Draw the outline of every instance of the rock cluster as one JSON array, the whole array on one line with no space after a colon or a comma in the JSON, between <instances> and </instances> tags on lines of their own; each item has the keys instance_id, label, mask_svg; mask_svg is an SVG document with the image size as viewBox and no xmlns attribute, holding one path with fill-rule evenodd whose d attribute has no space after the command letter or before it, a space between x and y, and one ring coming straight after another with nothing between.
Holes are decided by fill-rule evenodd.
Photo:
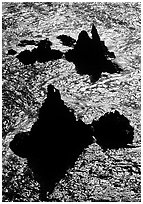
<instances>
[{"instance_id":1,"label":"rock cluster","mask_svg":"<svg viewBox=\"0 0 143 204\"><path fill-rule=\"evenodd\" d=\"M115 72L119 73L121 71L121 67L120 69L117 64L113 63L109 58L115 58L115 56L113 52L109 52L107 47L105 46L104 41L101 41L96 28L93 24L91 32L92 35L92 39L89 37L87 32L83 30L84 31L81 31L78 37L78 39L75 46L74 45L74 49L68 51L65 55L66 60L67 60L74 63L76 67L77 72L82 75L87 74L91 76L94 81L98 80L100 77L102 72L115 73Z\"/></svg>"},{"instance_id":2,"label":"rock cluster","mask_svg":"<svg viewBox=\"0 0 143 204\"><path fill-rule=\"evenodd\" d=\"M109 148L114 148L127 147L127 144L131 144L133 140L134 130L129 123L129 121L125 116L121 115L118 111L107 113L97 121L93 120L92 124L88 125L81 120L76 120L73 110L67 107L61 97L60 93L53 85L49 85L46 99L39 111L39 116L37 120L32 126L31 131L27 132L18 133L10 143L10 147L13 152L20 157L27 158L29 167L32 169L36 180L40 183L41 189L41 200L46 200L46 191L52 192L56 183L63 177L68 168L72 167L78 156L82 153L84 149L93 142L93 136L95 136L97 144L99 144L105 151ZM69 61L74 62L78 73L83 74L87 74L93 77L94 80L98 80L102 72L107 72L112 73L121 71L121 69L108 58L115 58L114 52L109 52L103 41L100 41L100 38L94 25L92 27L92 40L88 35L86 31L81 31L81 32L75 45L75 40L67 36L63 35L58 37L65 45L75 47L72 49L65 53L65 58ZM38 47L33 49L32 51L26 50L17 55L17 58L26 65L35 63L36 61L41 62L46 62L50 60L60 59L63 55L63 53L57 50L52 50L51 47L52 43L48 39L42 40L38 43ZM33 44L35 41L23 41L22 45L29 43Z\"/></svg>"},{"instance_id":3,"label":"rock cluster","mask_svg":"<svg viewBox=\"0 0 143 204\"><path fill-rule=\"evenodd\" d=\"M78 73L82 75L87 74L90 76L93 82L98 80L101 76L101 73L104 72L113 73L117 72L118 73L123 70L114 62L110 60L115 58L115 56L114 52L112 52L108 51L108 49L105 45L104 41L101 41L96 28L93 23L91 32L92 36L92 38L89 37L87 32L83 30L79 34L78 39L77 41L71 37L66 35L59 35L57 38L63 43L61 44L74 48L69 50L65 53L65 59L70 62L74 62L77 72ZM39 43L33 40L23 40L17 45L19 46L34 45L39 46L31 51L26 49L15 56L19 59L20 63L21 62L25 65L34 64L36 61L45 63L51 60L55 60L60 59L62 58L64 53L58 50L51 49L51 47L52 43L47 39L43 40L42 39ZM17 54L13 52L9 50L7 54Z\"/></svg>"},{"instance_id":4,"label":"rock cluster","mask_svg":"<svg viewBox=\"0 0 143 204\"><path fill-rule=\"evenodd\" d=\"M33 51L27 50L25 50L21 52L16 56L19 60L21 62L25 65L32 64L33 64L37 61L42 63L43 61L43 63L47 62L51 60L56 60L62 58L63 53L58 50L51 49L51 47L50 47L52 44L49 40L45 39L46 40L41 40L37 45L38 47L31 50Z\"/></svg>"},{"instance_id":5,"label":"rock cluster","mask_svg":"<svg viewBox=\"0 0 143 204\"><path fill-rule=\"evenodd\" d=\"M132 144L133 136L133 127L130 127L129 120L122 115L120 115L118 111L107 113L103 116L97 121L94 120L91 125L87 125L81 120L76 120L73 110L66 107L63 100L61 98L59 91L55 89L53 85L49 85L48 88L47 98L40 109L39 113L39 117L32 127L30 132L26 132L18 133L10 143L10 147L13 152L17 155L21 157L27 158L28 163L34 174L36 180L40 183L41 189L41 200L46 200L46 191L52 192L56 182L58 182L65 174L67 169L71 167L85 148L93 142L92 136L94 135L98 144L105 150L109 148L114 148L127 147L128 143Z\"/></svg>"}]
</instances>

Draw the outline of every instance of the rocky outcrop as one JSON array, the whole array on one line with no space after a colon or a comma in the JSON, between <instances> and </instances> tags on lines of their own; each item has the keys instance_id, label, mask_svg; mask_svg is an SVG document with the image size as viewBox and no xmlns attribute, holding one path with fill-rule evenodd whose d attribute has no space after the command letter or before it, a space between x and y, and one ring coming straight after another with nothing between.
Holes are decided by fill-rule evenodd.
<instances>
[{"instance_id":1,"label":"rocky outcrop","mask_svg":"<svg viewBox=\"0 0 143 204\"><path fill-rule=\"evenodd\" d=\"M93 129L93 133L96 139L96 142L105 150L109 148L110 149L114 148L117 149L123 147L128 147L128 144L132 144L133 140L134 133L134 129L130 124L129 120L123 115L119 115L121 114L117 111L114 112L106 113L104 114L106 115L101 116L98 121L93 121L91 125Z\"/></svg>"},{"instance_id":2,"label":"rocky outcrop","mask_svg":"<svg viewBox=\"0 0 143 204\"><path fill-rule=\"evenodd\" d=\"M74 63L77 71L80 75L86 74L90 75L94 81L98 80L100 77L102 72L115 73L115 72L119 73L121 71L121 67L120 69L117 64L113 63L109 58L115 58L115 56L113 52L109 52L107 47L105 46L104 41L100 41L100 38L97 31L96 27L93 25L91 30L92 38L89 37L87 32L83 30L84 31L81 31L78 37L76 44L73 49L65 53L65 58L69 61Z\"/></svg>"},{"instance_id":3,"label":"rocky outcrop","mask_svg":"<svg viewBox=\"0 0 143 204\"><path fill-rule=\"evenodd\" d=\"M27 50L25 50L21 52L16 56L19 60L21 62L25 65L32 64L33 64L37 61L41 63L43 63L47 62L51 60L56 60L62 58L63 53L61 51L52 49L51 48L52 43L49 40L45 39L46 40L41 40L37 45L38 47L31 50L33 51Z\"/></svg>"},{"instance_id":4,"label":"rocky outcrop","mask_svg":"<svg viewBox=\"0 0 143 204\"><path fill-rule=\"evenodd\" d=\"M10 144L10 148L12 149L14 153L21 157L26 157L29 165L33 172L36 180L40 183L41 189L41 199L46 201L46 192L49 191L50 192L54 189L55 183L59 181L65 174L67 169L71 167L77 159L77 158L83 151L87 146L93 142L92 133L90 126L85 124L81 119L77 121L73 111L65 106L61 98L59 91L49 84L48 89L47 97L41 108L39 112L39 117L32 127L30 132L24 133L19 133Z\"/></svg>"}]
</instances>

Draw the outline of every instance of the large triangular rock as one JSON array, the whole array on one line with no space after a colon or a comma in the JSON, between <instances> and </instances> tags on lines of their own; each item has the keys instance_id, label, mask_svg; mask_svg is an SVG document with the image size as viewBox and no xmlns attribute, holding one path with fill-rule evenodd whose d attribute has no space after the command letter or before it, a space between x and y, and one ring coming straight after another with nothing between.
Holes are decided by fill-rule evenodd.
<instances>
[{"instance_id":1,"label":"large triangular rock","mask_svg":"<svg viewBox=\"0 0 143 204\"><path fill-rule=\"evenodd\" d=\"M19 133L10 144L11 149L19 156L25 157L28 159L28 163L30 167L33 171L36 180L40 183L41 189L41 195L43 200L46 199L46 193L47 191L51 192L56 184L64 175L67 169L71 167L74 163L79 155L87 146L93 142L91 129L89 125L84 124L82 120L77 121L75 116L73 110L66 107L63 101L58 90L53 87L55 86L49 85L48 88L47 98L40 109L39 113L39 117L32 127L30 132L24 133Z\"/></svg>"},{"instance_id":2,"label":"large triangular rock","mask_svg":"<svg viewBox=\"0 0 143 204\"><path fill-rule=\"evenodd\" d=\"M115 56L113 52L109 52L103 41L101 41L96 28L93 24L91 32L92 34L92 38L89 37L87 32L83 30L84 31L81 31L78 37L78 39L73 49L65 53L65 58L69 61L74 63L77 71L80 75L86 74L90 75L94 81L98 80L100 77L102 72L114 73L117 72L117 73L121 71L121 67L120 69L117 64L113 63L109 58L115 58Z\"/></svg>"}]
</instances>

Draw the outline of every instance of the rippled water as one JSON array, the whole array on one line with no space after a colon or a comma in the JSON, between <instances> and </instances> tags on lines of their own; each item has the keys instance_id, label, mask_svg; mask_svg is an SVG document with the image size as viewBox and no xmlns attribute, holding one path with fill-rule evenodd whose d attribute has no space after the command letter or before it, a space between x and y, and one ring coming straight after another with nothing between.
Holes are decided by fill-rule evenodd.
<instances>
[{"instance_id":1,"label":"rippled water","mask_svg":"<svg viewBox=\"0 0 143 204\"><path fill-rule=\"evenodd\" d=\"M3 109L3 138L4 136L3 145L4 183L3 187L4 195L4 201L26 201L29 192L32 201L37 199L37 193L23 189L21 182L22 178L26 189L28 184L31 190L36 184L32 179L26 165L26 161L22 164L22 160L14 156L8 147L9 142L13 137L16 132L28 130L36 119L38 111L46 95L46 91L47 85L51 83L60 90L62 97L67 106L71 107L75 110L75 114L87 123L89 123L95 118L97 119L107 111L117 110L128 118L135 129L134 140L134 145L140 145L141 138L140 131L141 87L140 82L141 78L140 73L141 51L141 7L140 3L62 3L27 3L3 3L3 17L2 21L3 31ZM124 71L120 74L109 74L105 73L96 83L92 84L88 76L81 76L75 72L74 64L70 63L63 59L46 63L35 63L35 66L25 66L18 61L14 56L8 56L7 51L12 48L19 52L23 49L17 46L20 40L25 39L32 39L39 40L49 38L53 43L52 47L65 52L69 48L60 44L56 37L61 34L65 34L77 39L79 32L84 29L90 34L92 22L97 27L101 40L104 40L106 45L110 51L114 51L116 58L116 62L120 64ZM57 197L61 199L83 201L91 200L96 197L100 200L103 195L94 191L89 195L90 188L87 181L89 179L91 183L98 182L102 180L93 177L88 174L87 168L93 167L96 160L98 160L98 165L103 167L104 163L96 158L93 159L97 154L97 146L93 144L87 151L85 156L75 165L75 169L70 182L61 184L63 191L58 189L53 195L53 199ZM106 190L106 199L117 201L121 200L136 201L140 201L140 191L131 183L131 179L125 176L126 183L117 190L113 184L111 179L105 181L105 186L111 185L109 196ZM126 155L125 162L133 166L133 163L128 163L127 160L132 157L139 166L140 160L140 151L128 150L121 150L117 152L110 152L110 156L116 157L121 154L120 161ZM81 170L81 161L85 162L84 168L85 178L81 183L77 181L79 168ZM112 158L106 160L111 162L111 167L117 169L116 163ZM137 172L133 177L139 186L140 178ZM104 183L95 188L99 191L103 190ZM87 193L83 193L82 187L87 185ZM107 157L100 149L100 156ZM65 189L70 189L74 195L72 195ZM75 190L71 188L73 183L76 185ZM131 188L137 189L130 194ZM63 198L63 192L67 192L65 198ZM27 179L24 172L28 172ZM93 158L87 160L86 156ZM123 170L125 165L119 167ZM10 192L15 195L10 197ZM76 190L79 184L79 192ZM116 171L114 175L114 181L116 176ZM69 184L69 187L62 187ZM10 173L14 171L14 167L16 173ZM13 178L17 178L17 183ZM117 196L110 195L116 193ZM19 181L20 188L17 186ZM117 180L122 177L118 176ZM129 181L130 185L126 185ZM121 191L125 190L125 194Z\"/></svg>"}]
</instances>

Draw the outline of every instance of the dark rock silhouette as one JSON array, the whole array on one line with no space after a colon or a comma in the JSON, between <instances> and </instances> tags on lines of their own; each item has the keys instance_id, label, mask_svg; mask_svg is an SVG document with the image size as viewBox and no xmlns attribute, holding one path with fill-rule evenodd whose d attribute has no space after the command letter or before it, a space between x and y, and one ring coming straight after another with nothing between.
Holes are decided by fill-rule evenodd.
<instances>
[{"instance_id":1,"label":"dark rock silhouette","mask_svg":"<svg viewBox=\"0 0 143 204\"><path fill-rule=\"evenodd\" d=\"M10 147L14 153L21 157L26 157L28 161L29 166L33 171L36 180L40 183L41 189L41 200L46 200L46 191L52 192L56 183L63 177L67 169L73 165L77 158L83 151L87 146L93 142L92 133L90 126L85 124L82 120L76 120L73 110L67 108L61 98L59 91L49 84L47 98L40 109L39 113L39 117L32 127L30 132L22 133L17 134L11 142Z\"/></svg>"},{"instance_id":2,"label":"dark rock silhouette","mask_svg":"<svg viewBox=\"0 0 143 204\"><path fill-rule=\"evenodd\" d=\"M104 150L111 149L117 149L123 147L128 147L128 144L132 144L134 133L134 128L130 125L129 120L123 115L119 115L121 114L117 111L114 112L106 113L105 114L105 115L100 117L98 121L93 121L91 125L93 129L93 133L96 139L97 144L99 144Z\"/></svg>"},{"instance_id":3,"label":"dark rock silhouette","mask_svg":"<svg viewBox=\"0 0 143 204\"><path fill-rule=\"evenodd\" d=\"M25 47L27 45L37 45L37 42L33 40L21 40L19 44L18 45L18 46L23 47Z\"/></svg>"},{"instance_id":4,"label":"dark rock silhouette","mask_svg":"<svg viewBox=\"0 0 143 204\"><path fill-rule=\"evenodd\" d=\"M66 46L73 47L76 42L77 41L73 38L69 36L65 35L60 35L56 38L59 39L62 43L62 44Z\"/></svg>"},{"instance_id":5,"label":"dark rock silhouette","mask_svg":"<svg viewBox=\"0 0 143 204\"><path fill-rule=\"evenodd\" d=\"M53 44L51 42L46 40L42 40L42 42L41 40L39 44L38 42L38 46L37 50L35 47L32 51L32 55L36 56L36 60L39 62L46 62L52 60L60 59L62 56L63 55L62 52L61 52L57 50L52 50L50 46Z\"/></svg>"},{"instance_id":6,"label":"dark rock silhouette","mask_svg":"<svg viewBox=\"0 0 143 204\"><path fill-rule=\"evenodd\" d=\"M11 49L9 50L8 51L8 55L15 55L17 52L15 50Z\"/></svg>"},{"instance_id":7,"label":"dark rock silhouette","mask_svg":"<svg viewBox=\"0 0 143 204\"><path fill-rule=\"evenodd\" d=\"M25 65L27 65L31 64L31 65L35 63L36 61L36 55L35 55L29 50L25 50L21 52L16 56L19 60L21 62Z\"/></svg>"},{"instance_id":8,"label":"dark rock silhouette","mask_svg":"<svg viewBox=\"0 0 143 204\"><path fill-rule=\"evenodd\" d=\"M45 63L46 62L50 61L51 60L56 60L62 58L63 53L58 50L54 50L54 49L52 50L50 46L53 44L48 40L46 38L45 40L41 40L37 45L38 45L38 47L33 49L32 51L28 50L25 50L18 54L17 57L21 63L22 62L24 65L33 64L36 62L36 61Z\"/></svg>"},{"instance_id":9,"label":"dark rock silhouette","mask_svg":"<svg viewBox=\"0 0 143 204\"><path fill-rule=\"evenodd\" d=\"M76 45L75 44L74 49L70 50L65 53L65 58L69 61L74 63L76 67L77 72L82 75L87 74L91 76L93 80L97 81L100 77L102 72L114 73L116 72L118 73L123 70L120 69L117 64L113 63L109 58L115 58L115 56L113 52L109 52L107 47L105 46L104 41L100 41L100 38L98 34L97 30L93 24L91 33L92 35L92 39L88 36L87 32L83 30L79 35L78 38Z\"/></svg>"}]
</instances>

